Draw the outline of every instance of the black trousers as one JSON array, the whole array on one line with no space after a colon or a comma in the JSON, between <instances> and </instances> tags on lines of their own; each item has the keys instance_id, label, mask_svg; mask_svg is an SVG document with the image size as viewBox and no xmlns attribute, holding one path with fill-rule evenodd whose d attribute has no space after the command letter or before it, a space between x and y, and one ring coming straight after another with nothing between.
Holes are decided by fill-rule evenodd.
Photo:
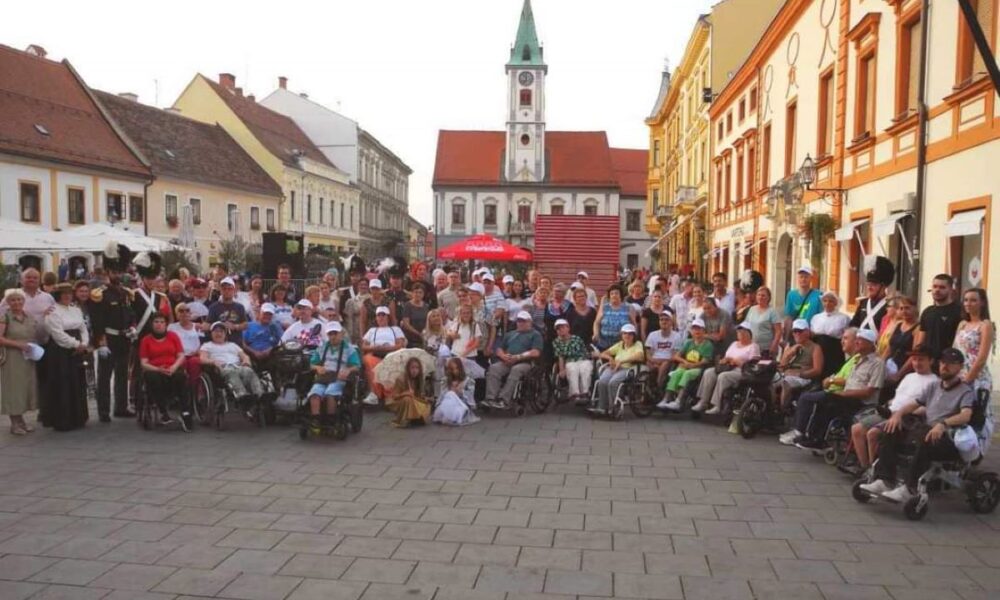
<instances>
[{"instance_id":1,"label":"black trousers","mask_svg":"<svg viewBox=\"0 0 1000 600\"><path fill-rule=\"evenodd\" d=\"M960 455L947 432L934 443L925 441L927 433L933 428L925 423L920 423L908 429L897 429L892 434L883 433L880 441L876 471L877 478L891 482L896 480L900 452L907 443L916 444L916 451L905 479L906 485L912 490L916 489L918 480L929 468L933 461L943 461L960 460Z\"/></svg>"},{"instance_id":2,"label":"black trousers","mask_svg":"<svg viewBox=\"0 0 1000 600\"><path fill-rule=\"evenodd\" d=\"M191 412L189 389L187 385L186 371L181 367L170 376L159 372L143 371L146 388L145 392L147 400L155 402L161 412L166 412L171 398L177 398L181 406L181 410L185 412Z\"/></svg>"},{"instance_id":3,"label":"black trousers","mask_svg":"<svg viewBox=\"0 0 1000 600\"><path fill-rule=\"evenodd\" d=\"M122 336L107 335L107 345L112 354L107 358L98 357L97 407L99 416L110 416L111 400L110 380L113 373L115 378L114 395L114 414L120 415L128 411L128 404L129 362L131 350L131 343Z\"/></svg>"}]
</instances>

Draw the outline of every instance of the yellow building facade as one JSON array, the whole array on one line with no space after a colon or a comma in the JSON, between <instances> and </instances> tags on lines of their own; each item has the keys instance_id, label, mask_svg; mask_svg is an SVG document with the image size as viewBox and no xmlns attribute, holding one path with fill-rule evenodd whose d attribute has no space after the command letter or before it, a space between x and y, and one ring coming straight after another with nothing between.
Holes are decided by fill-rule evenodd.
<instances>
[{"instance_id":1,"label":"yellow building facade","mask_svg":"<svg viewBox=\"0 0 1000 600\"><path fill-rule=\"evenodd\" d=\"M645 228L650 234L660 236L656 246L660 268L707 278L711 258L708 236L708 210L710 193L710 158L713 152L710 131L709 105L737 68L781 4L781 0L724 0L698 19L681 59L673 73L665 68L658 97L651 115L646 120L650 135L650 157Z\"/></svg>"}]
</instances>

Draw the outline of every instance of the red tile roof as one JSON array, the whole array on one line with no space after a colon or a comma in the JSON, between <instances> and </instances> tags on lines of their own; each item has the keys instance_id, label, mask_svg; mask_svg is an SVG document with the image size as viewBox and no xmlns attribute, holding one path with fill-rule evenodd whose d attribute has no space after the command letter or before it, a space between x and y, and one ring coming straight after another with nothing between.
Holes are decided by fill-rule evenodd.
<instances>
[{"instance_id":1,"label":"red tile roof","mask_svg":"<svg viewBox=\"0 0 1000 600\"><path fill-rule=\"evenodd\" d=\"M95 91L97 98L124 133L152 166L154 174L159 177L170 177L271 196L280 197L283 191L220 125L211 125L105 92Z\"/></svg>"},{"instance_id":2,"label":"red tile roof","mask_svg":"<svg viewBox=\"0 0 1000 600\"><path fill-rule=\"evenodd\" d=\"M646 197L647 193L648 163L648 150L610 148L612 167L621 189L620 195L630 197Z\"/></svg>"},{"instance_id":3,"label":"red tile roof","mask_svg":"<svg viewBox=\"0 0 1000 600\"><path fill-rule=\"evenodd\" d=\"M303 151L306 157L318 163L328 166L334 166L295 123L291 118L271 110L211 80L203 75L199 75L210 85L229 107L247 126L258 140L273 154L289 166L296 166L293 150Z\"/></svg>"},{"instance_id":4,"label":"red tile roof","mask_svg":"<svg viewBox=\"0 0 1000 600\"><path fill-rule=\"evenodd\" d=\"M459 186L466 185L502 185L506 182L503 171L506 133L499 131L465 131L441 130L439 134L433 185ZM552 131L545 134L547 168L546 185L566 187L619 187L620 183L612 162L612 154L605 132L572 132ZM645 194L645 169L643 169L643 194ZM631 170L633 162L630 158L626 166ZM634 188L630 176L630 189Z\"/></svg>"},{"instance_id":5,"label":"red tile roof","mask_svg":"<svg viewBox=\"0 0 1000 600\"><path fill-rule=\"evenodd\" d=\"M83 81L76 75L68 61L56 62L0 44L0 148L2 152L113 172L119 175L150 179L151 173L129 149L106 120L89 94ZM41 133L35 126L41 126L48 134Z\"/></svg>"}]
</instances>

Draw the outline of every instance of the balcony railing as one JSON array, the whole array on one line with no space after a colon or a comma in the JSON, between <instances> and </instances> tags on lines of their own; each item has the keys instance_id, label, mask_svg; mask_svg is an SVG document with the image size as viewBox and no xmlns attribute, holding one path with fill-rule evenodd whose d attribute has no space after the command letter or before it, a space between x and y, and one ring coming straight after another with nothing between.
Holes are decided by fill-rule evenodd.
<instances>
[{"instance_id":1,"label":"balcony railing","mask_svg":"<svg viewBox=\"0 0 1000 600\"><path fill-rule=\"evenodd\" d=\"M530 222L515 222L510 224L510 234L532 234L534 230L534 224Z\"/></svg>"}]
</instances>

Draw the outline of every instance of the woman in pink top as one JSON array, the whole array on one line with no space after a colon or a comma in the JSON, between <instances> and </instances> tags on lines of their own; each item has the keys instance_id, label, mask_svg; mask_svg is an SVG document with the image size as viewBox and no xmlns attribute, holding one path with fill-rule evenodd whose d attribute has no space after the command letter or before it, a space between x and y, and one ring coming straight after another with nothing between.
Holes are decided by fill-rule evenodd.
<instances>
[{"instance_id":1,"label":"woman in pink top","mask_svg":"<svg viewBox=\"0 0 1000 600\"><path fill-rule=\"evenodd\" d=\"M752 330L749 324L741 323L737 328L737 340L728 347L723 358L719 359L717 366L706 370L702 377L698 392L699 401L691 410L698 412L705 411L705 414L719 414L721 407L721 400L724 392L738 384L742 376L741 366L751 359L759 358L761 354L759 346L752 339Z\"/></svg>"}]
</instances>

